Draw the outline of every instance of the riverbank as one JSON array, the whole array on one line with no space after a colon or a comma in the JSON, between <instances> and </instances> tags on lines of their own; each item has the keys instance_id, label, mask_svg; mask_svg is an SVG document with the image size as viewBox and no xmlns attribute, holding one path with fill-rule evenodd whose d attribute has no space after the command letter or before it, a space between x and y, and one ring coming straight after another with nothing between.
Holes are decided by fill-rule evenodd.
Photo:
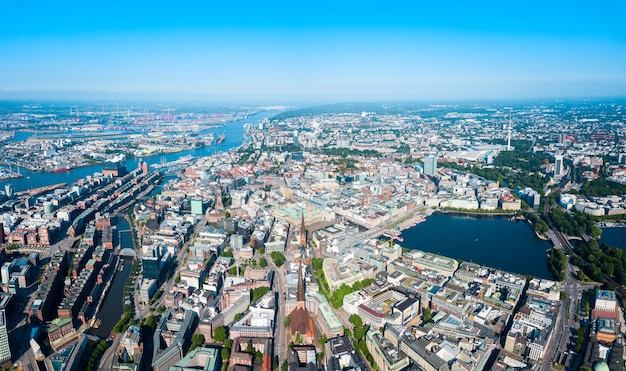
<instances>
[{"instance_id":1,"label":"riverbank","mask_svg":"<svg viewBox=\"0 0 626 371\"><path fill-rule=\"evenodd\" d=\"M215 153L227 152L242 145L246 126L255 125L265 119L273 116L282 111L264 111L258 114L249 116L244 119L227 123L223 128L210 129L216 139L221 132L226 132L225 138L222 144L207 145L200 148L196 147L192 149L180 152L164 154L160 153L152 156L141 158L130 158L126 160L126 165L127 169L136 169L140 160L146 162L151 166L160 163L164 160L168 162L174 161L184 156L190 155L196 158L214 155ZM16 192L44 186L51 184L64 182L70 184L91 175L95 172L101 172L103 168L99 165L89 165L80 168L58 173L53 173L31 172L26 169L22 169L23 178L6 180L0 180L0 189L6 184L12 184ZM26 140L28 133L22 132L17 132L14 140ZM204 133L208 135L211 133Z\"/></svg>"}]
</instances>

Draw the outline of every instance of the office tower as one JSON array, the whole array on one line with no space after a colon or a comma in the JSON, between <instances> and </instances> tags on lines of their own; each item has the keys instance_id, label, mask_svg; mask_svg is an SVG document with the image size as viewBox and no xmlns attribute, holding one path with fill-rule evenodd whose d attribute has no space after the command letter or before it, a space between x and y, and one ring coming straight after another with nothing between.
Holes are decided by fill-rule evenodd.
<instances>
[{"instance_id":1,"label":"office tower","mask_svg":"<svg viewBox=\"0 0 626 371\"><path fill-rule=\"evenodd\" d=\"M425 157L424 162L424 174L427 175L431 176L435 176L437 168L437 157L433 155L429 155Z\"/></svg>"},{"instance_id":2,"label":"office tower","mask_svg":"<svg viewBox=\"0 0 626 371\"><path fill-rule=\"evenodd\" d=\"M0 364L11 360L11 353L9 343L7 328L7 322L4 308L2 309L0 311Z\"/></svg>"},{"instance_id":3,"label":"office tower","mask_svg":"<svg viewBox=\"0 0 626 371\"><path fill-rule=\"evenodd\" d=\"M12 198L14 194L14 186L11 184L5 184L5 193L8 199Z\"/></svg>"},{"instance_id":4,"label":"office tower","mask_svg":"<svg viewBox=\"0 0 626 371\"><path fill-rule=\"evenodd\" d=\"M555 155L554 173L554 177L560 177L562 176L564 171L563 156L561 155L557 155L556 157Z\"/></svg>"}]
</instances>

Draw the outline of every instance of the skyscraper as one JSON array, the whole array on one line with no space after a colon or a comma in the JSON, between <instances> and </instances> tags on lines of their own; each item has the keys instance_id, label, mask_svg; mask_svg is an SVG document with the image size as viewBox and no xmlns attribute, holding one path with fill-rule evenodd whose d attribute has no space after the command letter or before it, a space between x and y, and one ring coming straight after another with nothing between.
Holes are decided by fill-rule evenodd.
<instances>
[{"instance_id":1,"label":"skyscraper","mask_svg":"<svg viewBox=\"0 0 626 371\"><path fill-rule=\"evenodd\" d=\"M0 364L11 360L11 353L9 343L7 328L7 323L6 319L5 310L1 308L0 313Z\"/></svg>"},{"instance_id":2,"label":"skyscraper","mask_svg":"<svg viewBox=\"0 0 626 371\"><path fill-rule=\"evenodd\" d=\"M554 173L554 177L560 177L562 176L564 171L563 157L562 155L557 155L555 156Z\"/></svg>"},{"instance_id":3,"label":"skyscraper","mask_svg":"<svg viewBox=\"0 0 626 371\"><path fill-rule=\"evenodd\" d=\"M5 193L7 197L8 198L12 198L14 194L14 186L11 184L5 184Z\"/></svg>"},{"instance_id":4,"label":"skyscraper","mask_svg":"<svg viewBox=\"0 0 626 371\"><path fill-rule=\"evenodd\" d=\"M435 176L437 168L437 156L431 155L429 155L425 157L424 162L424 174L430 176Z\"/></svg>"}]
</instances>

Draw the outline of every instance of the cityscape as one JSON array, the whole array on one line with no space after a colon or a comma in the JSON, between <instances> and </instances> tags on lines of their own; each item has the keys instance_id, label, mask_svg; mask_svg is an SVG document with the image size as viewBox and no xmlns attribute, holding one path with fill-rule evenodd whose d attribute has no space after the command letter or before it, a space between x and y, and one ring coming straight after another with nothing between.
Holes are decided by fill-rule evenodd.
<instances>
[{"instance_id":1,"label":"cityscape","mask_svg":"<svg viewBox=\"0 0 626 371\"><path fill-rule=\"evenodd\" d=\"M118 107L6 104L0 120L4 141L0 241L2 245L2 362L18 369L72 370L85 365L92 370L282 369L293 370L421 370L596 369L602 364L612 369L623 369L623 257L626 215L626 147L622 100L522 105L335 104L301 109L262 107L215 112L186 108ZM427 238L427 234L445 234L448 221L462 236ZM617 232L615 247L603 236Z\"/></svg>"},{"instance_id":2,"label":"cityscape","mask_svg":"<svg viewBox=\"0 0 626 371\"><path fill-rule=\"evenodd\" d=\"M0 371L626 371L626 2L595 3L557 0L539 3L441 1L437 2L163 2L0 2L0 281Z\"/></svg>"}]
</instances>

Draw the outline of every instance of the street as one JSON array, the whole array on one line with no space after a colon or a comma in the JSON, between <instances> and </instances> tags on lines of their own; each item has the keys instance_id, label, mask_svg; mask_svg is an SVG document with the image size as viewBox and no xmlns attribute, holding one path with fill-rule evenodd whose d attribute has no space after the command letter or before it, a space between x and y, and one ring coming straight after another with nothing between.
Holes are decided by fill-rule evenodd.
<instances>
[{"instance_id":1,"label":"street","mask_svg":"<svg viewBox=\"0 0 626 371\"><path fill-rule=\"evenodd\" d=\"M275 329L274 336L274 342L275 350L274 355L279 357L281 363L287 359L287 350L288 346L286 333L286 329L284 325L284 318L286 317L285 308L285 297L286 287L285 280L284 265L278 268L271 257L267 254L266 258L269 266L275 273L274 282L274 289L278 294L278 298Z\"/></svg>"}]
</instances>

